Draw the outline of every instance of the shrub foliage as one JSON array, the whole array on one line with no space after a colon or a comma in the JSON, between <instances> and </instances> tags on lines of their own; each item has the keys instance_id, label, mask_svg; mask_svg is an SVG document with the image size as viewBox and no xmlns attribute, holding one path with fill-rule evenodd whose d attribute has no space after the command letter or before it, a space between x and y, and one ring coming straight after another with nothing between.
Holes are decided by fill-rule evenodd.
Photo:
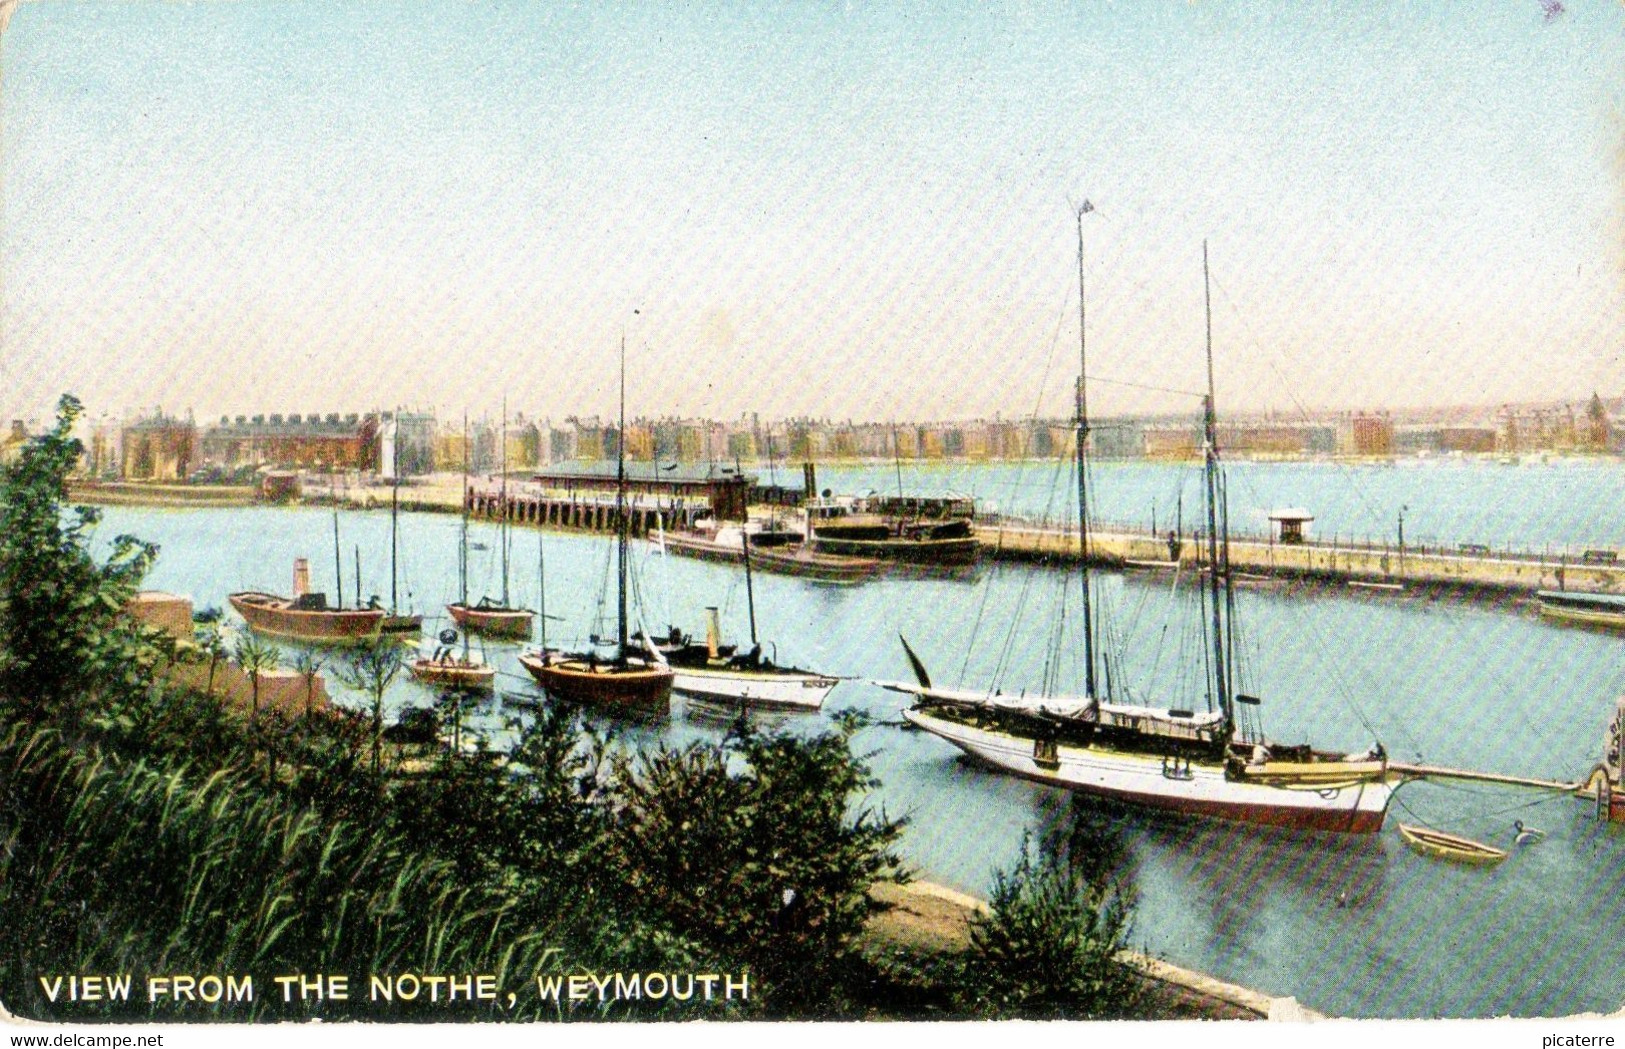
<instances>
[{"instance_id":1,"label":"shrub foliage","mask_svg":"<svg viewBox=\"0 0 1625 1049\"><path fill-rule=\"evenodd\" d=\"M1123 839L1100 813L1073 800L1070 824L1024 835L1015 866L996 873L988 912L972 921L959 994L962 1007L988 1017L1100 1019L1133 1016L1140 996L1140 980L1118 957L1128 945L1135 891L1127 873Z\"/></svg>"}]
</instances>

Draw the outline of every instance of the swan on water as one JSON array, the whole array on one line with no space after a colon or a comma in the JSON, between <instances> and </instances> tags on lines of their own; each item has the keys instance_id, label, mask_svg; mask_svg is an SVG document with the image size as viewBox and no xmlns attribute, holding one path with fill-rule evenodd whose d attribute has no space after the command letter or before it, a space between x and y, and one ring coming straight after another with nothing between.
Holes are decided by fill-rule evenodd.
<instances>
[{"instance_id":1,"label":"swan on water","mask_svg":"<svg viewBox=\"0 0 1625 1049\"><path fill-rule=\"evenodd\" d=\"M1526 828L1521 820L1515 820L1513 825L1515 833L1515 843L1519 845L1528 845L1536 843L1546 838L1545 832L1534 828Z\"/></svg>"}]
</instances>

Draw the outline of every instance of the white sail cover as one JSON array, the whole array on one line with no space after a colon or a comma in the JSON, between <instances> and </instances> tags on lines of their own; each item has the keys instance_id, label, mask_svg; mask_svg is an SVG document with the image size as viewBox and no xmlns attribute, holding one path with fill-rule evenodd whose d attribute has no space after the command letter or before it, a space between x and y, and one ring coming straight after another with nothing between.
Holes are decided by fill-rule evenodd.
<instances>
[{"instance_id":1,"label":"white sail cover","mask_svg":"<svg viewBox=\"0 0 1625 1049\"><path fill-rule=\"evenodd\" d=\"M1053 696L1007 695L997 692L929 687L903 682L875 682L886 689L916 696L924 700L970 706L1026 715L1046 715L1057 718L1120 725L1134 724L1143 729L1164 726L1187 730L1213 729L1223 724L1223 714L1219 711L1187 713L1158 708L1124 704L1100 703L1083 696Z\"/></svg>"}]
</instances>

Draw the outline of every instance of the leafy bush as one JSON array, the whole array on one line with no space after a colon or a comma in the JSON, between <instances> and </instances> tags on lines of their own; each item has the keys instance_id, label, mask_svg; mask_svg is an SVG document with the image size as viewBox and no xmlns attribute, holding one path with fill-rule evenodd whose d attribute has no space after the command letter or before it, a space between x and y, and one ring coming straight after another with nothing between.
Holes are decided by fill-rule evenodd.
<instances>
[{"instance_id":1,"label":"leafy bush","mask_svg":"<svg viewBox=\"0 0 1625 1049\"><path fill-rule=\"evenodd\" d=\"M92 693L114 691L126 696L141 691L157 653L152 632L142 632L123 619L123 610L157 555L157 548L127 535L115 538L109 559L99 564L90 553L91 534L100 512L84 506L63 513L66 479L82 452L81 443L70 435L82 405L69 394L60 399L55 428L25 445L18 459L0 471L0 698L14 713L34 721L55 716L65 725L78 725Z\"/></svg>"},{"instance_id":2,"label":"leafy bush","mask_svg":"<svg viewBox=\"0 0 1625 1049\"><path fill-rule=\"evenodd\" d=\"M965 1010L990 1017L1099 1019L1132 1016L1140 995L1140 980L1117 957L1128 944L1135 894L1126 870L1126 851L1121 837L1095 811L1074 801L1070 833L1054 829L1040 835L1035 849L1032 833L1025 833L1015 867L997 872L988 912L970 923L971 946L961 974L959 1000Z\"/></svg>"},{"instance_id":3,"label":"leafy bush","mask_svg":"<svg viewBox=\"0 0 1625 1049\"><path fill-rule=\"evenodd\" d=\"M849 1005L844 990L856 958L856 940L876 906L868 892L875 880L905 881L906 873L893 849L904 822L853 804L876 782L848 746L861 721L847 716L834 731L807 738L755 731L742 718L721 747L698 744L617 761L612 789L618 807L609 841L610 855L625 879L626 902L708 948L715 956L739 960L749 968L771 1013L838 1012Z\"/></svg>"}]
</instances>

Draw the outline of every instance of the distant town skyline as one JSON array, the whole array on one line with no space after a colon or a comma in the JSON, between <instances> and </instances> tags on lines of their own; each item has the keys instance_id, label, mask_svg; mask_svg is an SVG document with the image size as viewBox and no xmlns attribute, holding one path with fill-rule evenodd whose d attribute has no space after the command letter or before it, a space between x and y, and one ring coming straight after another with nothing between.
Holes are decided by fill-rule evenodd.
<instances>
[{"instance_id":1,"label":"distant town skyline","mask_svg":"<svg viewBox=\"0 0 1625 1049\"><path fill-rule=\"evenodd\" d=\"M1304 9L1267 4L932 6L914 9L453 5L19 4L0 39L0 413L42 418L64 389L113 414L155 405L208 419L245 413L413 405L447 416L508 401L540 417L614 414L619 346L626 339L628 413L720 419L809 417L869 421L1064 418L1078 364L1077 205L1092 202L1083 222L1093 415L1182 414L1204 384L1202 251L1211 253L1213 333L1221 410L1284 415L1613 398L1625 374L1625 4L1474 3L1433 10L1395 3Z\"/></svg>"},{"instance_id":2,"label":"distant town skyline","mask_svg":"<svg viewBox=\"0 0 1625 1049\"><path fill-rule=\"evenodd\" d=\"M622 443L620 421L596 416L533 420L512 412L499 422L488 417L444 419L427 412L403 411L356 413L257 413L206 420L154 411L135 419L85 418L80 427L87 476L138 481L243 481L269 470L421 474L467 470L480 473L586 460L612 464ZM696 463L726 473L746 462L754 469L830 461L965 462L1071 458L1077 446L1073 420L1049 419L868 423L748 417L732 421L666 417L625 419L624 448L629 463L659 463L661 472ZM1504 406L1492 411L1440 411L1429 414L1340 413L1314 418L1277 418L1271 413L1231 416L1218 425L1218 442L1225 458L1322 458L1393 459L1401 457L1544 454L1617 455L1625 450L1625 400L1594 397L1586 404ZM1118 459L1195 460L1202 456L1203 426L1196 416L1112 417L1096 420L1089 433L1095 456ZM24 427L14 424L0 445L0 461L29 438Z\"/></svg>"},{"instance_id":3,"label":"distant town skyline","mask_svg":"<svg viewBox=\"0 0 1625 1049\"><path fill-rule=\"evenodd\" d=\"M1409 406L1364 405L1352 408L1300 406L1285 410L1269 406L1246 411L1222 411L1221 421L1253 422L1266 421L1314 423L1363 416L1388 419L1397 424L1442 424L1482 422L1507 415L1584 414L1596 398L1611 416L1625 416L1625 392L1610 395L1598 390L1583 397L1556 400ZM127 423L156 419L172 419L206 425L223 420L286 418L337 418L353 420L379 413L427 414L444 427L455 427L463 417L473 426L501 427L503 407L487 405L441 412L430 404L408 402L389 406L349 404L304 404L305 411L278 410L262 405L248 411L202 413L190 406L159 404L126 406L116 410L106 405L83 404L82 424ZM911 419L895 418L881 419L832 414L773 417L756 411L729 417L686 415L655 410L627 414L628 425L669 421L704 422L727 426L756 425L765 429L804 423L872 428L929 426L990 422L1071 426L1076 419L1070 409L1042 415L1021 415L996 411L990 415ZM506 416L510 422L561 425L577 421L612 427L616 420L614 413L583 411L539 412L524 404L509 404ZM1123 421L1200 422L1200 406L1184 410L1090 413L1092 426ZM43 411L33 416L11 420L34 431L48 426L52 413Z\"/></svg>"}]
</instances>

